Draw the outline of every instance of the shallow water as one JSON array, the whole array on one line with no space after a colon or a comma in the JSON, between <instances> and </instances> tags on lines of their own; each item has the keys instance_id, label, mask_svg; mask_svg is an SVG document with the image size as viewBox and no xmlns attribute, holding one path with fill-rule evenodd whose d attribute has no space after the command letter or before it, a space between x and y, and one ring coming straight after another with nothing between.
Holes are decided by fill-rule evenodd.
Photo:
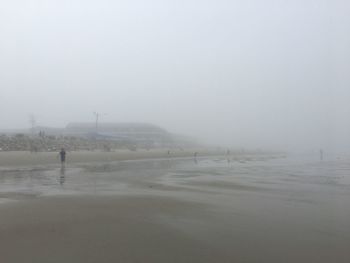
<instances>
[{"instance_id":1,"label":"shallow water","mask_svg":"<svg viewBox=\"0 0 350 263\"><path fill-rule=\"evenodd\" d=\"M166 197L185 202L204 205L193 209L169 214L161 210L154 214L153 221L174 230L228 254L223 258L232 258L237 254L242 262L350 262L350 253L347 248L350 242L350 158L330 158L321 162L313 156L290 156L286 158L271 158L223 159L211 158L193 159L130 161L110 163L59 167L47 169L43 168L0 171L0 204L11 200L34 199L47 196L71 196L76 197L90 195L94 196L131 195Z\"/></svg>"},{"instance_id":2,"label":"shallow water","mask_svg":"<svg viewBox=\"0 0 350 263\"><path fill-rule=\"evenodd\" d=\"M326 160L322 162L309 157L303 158L292 156L292 157L276 159L258 158L243 162L239 160L215 159L206 158L194 160L190 159L181 159L173 160L169 159L138 161L127 161L96 164L91 164L51 168L47 169L42 167L37 168L0 170L0 198L10 194L39 196L44 195L92 194L107 194L134 193L147 190L153 191L168 187L166 190L174 189L183 191L200 192L204 191L221 194L233 194L238 191L268 192L275 195L281 194L296 199L313 202L329 201L347 196L350 190L350 158Z\"/></svg>"}]
</instances>

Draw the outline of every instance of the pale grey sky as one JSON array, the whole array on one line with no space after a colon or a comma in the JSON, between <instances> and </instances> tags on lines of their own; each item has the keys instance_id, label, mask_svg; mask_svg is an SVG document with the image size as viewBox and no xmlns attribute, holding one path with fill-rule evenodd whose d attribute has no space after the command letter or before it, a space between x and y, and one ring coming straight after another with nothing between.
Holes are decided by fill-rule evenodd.
<instances>
[{"instance_id":1,"label":"pale grey sky","mask_svg":"<svg viewBox=\"0 0 350 263\"><path fill-rule=\"evenodd\" d=\"M29 127L29 114L35 114L38 124L52 126L63 126L72 121L93 121L93 111L108 113L100 121L150 122L162 126L170 131L190 135L208 142L243 147L279 148L288 149L305 148L314 149L325 148L350 149L350 73L350 2L345 0L291 0L287 1L257 0L175 0L124 1L90 0L16 0L6 1L0 3L0 87L1 95L0 114L1 128L14 128Z\"/></svg>"}]
</instances>

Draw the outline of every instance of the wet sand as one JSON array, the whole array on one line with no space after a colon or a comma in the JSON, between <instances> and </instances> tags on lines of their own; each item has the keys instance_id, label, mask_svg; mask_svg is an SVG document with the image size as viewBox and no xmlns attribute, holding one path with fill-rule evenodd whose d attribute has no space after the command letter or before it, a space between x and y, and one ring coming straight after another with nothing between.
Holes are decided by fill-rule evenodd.
<instances>
[{"instance_id":1,"label":"wet sand","mask_svg":"<svg viewBox=\"0 0 350 263\"><path fill-rule=\"evenodd\" d=\"M125 150L119 150L110 152L92 151L85 151L67 152L67 164L99 162L106 162L128 160L148 159L167 158L171 158L192 157L195 152L199 152L199 156L218 155L222 155L222 152L205 149L175 150L171 150L169 155L167 149L148 150L142 150L135 151ZM27 151L15 151L13 152L0 152L0 167L16 167L20 166L24 167L29 166L46 166L52 164L59 164L58 152L45 152L31 153Z\"/></svg>"},{"instance_id":2,"label":"wet sand","mask_svg":"<svg viewBox=\"0 0 350 263\"><path fill-rule=\"evenodd\" d=\"M46 198L29 202L24 202L8 205L1 209L1 235L0 240L1 262L29 262L61 262L200 262L205 259L214 262L218 255L211 247L194 239L187 235L156 222L155 217L162 214L179 216L197 205L174 201L170 199L146 198L81 197L72 199L73 198Z\"/></svg>"},{"instance_id":3,"label":"wet sand","mask_svg":"<svg viewBox=\"0 0 350 263\"><path fill-rule=\"evenodd\" d=\"M277 262L349 262L350 254L348 247L350 239L350 206L348 201L350 196L349 161L323 162L305 162L263 158L250 159L243 162L216 158L200 158L196 161L169 159L165 160L127 161L109 163L68 165L64 170L53 167L49 169L40 168L14 169L0 172L0 232L0 262L110 262Z\"/></svg>"}]
</instances>

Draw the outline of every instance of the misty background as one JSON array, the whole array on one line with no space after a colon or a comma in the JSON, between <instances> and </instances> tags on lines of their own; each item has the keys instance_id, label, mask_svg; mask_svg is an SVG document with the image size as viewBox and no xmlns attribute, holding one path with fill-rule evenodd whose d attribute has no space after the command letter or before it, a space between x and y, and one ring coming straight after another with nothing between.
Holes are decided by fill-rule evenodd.
<instances>
[{"instance_id":1,"label":"misty background","mask_svg":"<svg viewBox=\"0 0 350 263\"><path fill-rule=\"evenodd\" d=\"M198 0L174 1L158 0L100 1L78 0L37 1L13 0L0 2L0 89L1 93L0 116L0 128L30 128L29 115L34 114L38 125L61 127L74 121L94 122L94 111L107 114L101 116L100 122L150 122L165 128L171 132L188 135L210 144L238 147L291 150L305 150L350 151L350 73L350 2L345 0L326 1L298 0L292 1L226 0Z\"/></svg>"}]
</instances>

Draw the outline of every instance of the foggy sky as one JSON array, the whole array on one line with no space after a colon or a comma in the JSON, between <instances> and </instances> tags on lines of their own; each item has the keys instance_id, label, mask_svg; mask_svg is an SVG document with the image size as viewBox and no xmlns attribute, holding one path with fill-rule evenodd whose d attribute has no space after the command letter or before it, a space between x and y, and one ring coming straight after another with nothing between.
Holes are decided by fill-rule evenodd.
<instances>
[{"instance_id":1,"label":"foggy sky","mask_svg":"<svg viewBox=\"0 0 350 263\"><path fill-rule=\"evenodd\" d=\"M1 93L0 116L0 128L28 128L30 114L34 115L39 125L62 127L72 121L94 121L93 111L107 114L101 117L101 121L151 122L174 132L196 137L203 141L227 146L286 149L350 149L350 49L350 2L345 0L324 1L298 0L282 1L262 0L172 0L138 0L118 1L60 0L54 1L12 0L0 2L0 89Z\"/></svg>"}]
</instances>

